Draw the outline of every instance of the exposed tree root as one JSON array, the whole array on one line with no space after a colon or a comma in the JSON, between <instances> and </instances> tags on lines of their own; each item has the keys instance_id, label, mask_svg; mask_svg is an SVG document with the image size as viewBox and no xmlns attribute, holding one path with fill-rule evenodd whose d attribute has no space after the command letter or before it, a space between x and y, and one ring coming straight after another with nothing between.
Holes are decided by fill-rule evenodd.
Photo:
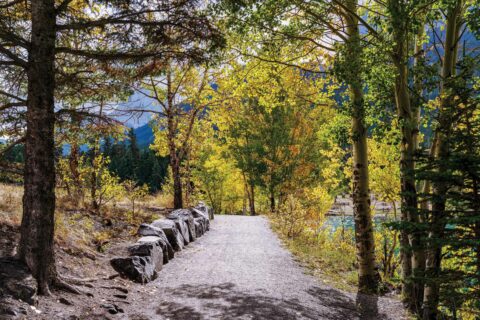
<instances>
[{"instance_id":1,"label":"exposed tree root","mask_svg":"<svg viewBox=\"0 0 480 320\"><path fill-rule=\"evenodd\" d=\"M115 278L119 276L119 274L114 274L112 275L103 277L95 278L85 278L65 277L61 277L66 281L67 281L76 285L81 285L89 287L93 286L88 283L93 282L95 282L101 280L110 280Z\"/></svg>"},{"instance_id":2,"label":"exposed tree root","mask_svg":"<svg viewBox=\"0 0 480 320\"><path fill-rule=\"evenodd\" d=\"M67 282L68 280L61 278L63 277L57 276L53 283L53 287L57 289L75 294L85 294L85 293L73 285L72 285Z\"/></svg>"},{"instance_id":3,"label":"exposed tree root","mask_svg":"<svg viewBox=\"0 0 480 320\"><path fill-rule=\"evenodd\" d=\"M128 294L128 289L122 287L116 286L101 286L101 288L108 289L117 290L122 292L126 294L127 292Z\"/></svg>"},{"instance_id":4,"label":"exposed tree root","mask_svg":"<svg viewBox=\"0 0 480 320\"><path fill-rule=\"evenodd\" d=\"M83 292L73 285L69 284L66 282L62 280L57 279L54 284L55 288L64 291L69 292L75 294L82 294Z\"/></svg>"}]
</instances>

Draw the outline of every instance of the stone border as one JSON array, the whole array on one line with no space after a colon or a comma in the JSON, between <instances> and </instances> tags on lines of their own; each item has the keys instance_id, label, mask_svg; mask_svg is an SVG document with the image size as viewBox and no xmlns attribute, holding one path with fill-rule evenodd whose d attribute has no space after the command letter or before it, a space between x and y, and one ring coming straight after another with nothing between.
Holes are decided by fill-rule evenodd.
<instances>
[{"instance_id":1,"label":"stone border","mask_svg":"<svg viewBox=\"0 0 480 320\"><path fill-rule=\"evenodd\" d=\"M203 235L210 227L210 219L213 219L213 210L201 202L196 207L185 209L178 209L173 211L165 218L156 220L149 224L141 224L137 232L140 237L136 243L128 247L129 256L125 257L117 257L110 260L111 266L122 276L136 282L144 284L156 279L164 264L174 258L175 251L180 251L187 245Z\"/></svg>"}]
</instances>

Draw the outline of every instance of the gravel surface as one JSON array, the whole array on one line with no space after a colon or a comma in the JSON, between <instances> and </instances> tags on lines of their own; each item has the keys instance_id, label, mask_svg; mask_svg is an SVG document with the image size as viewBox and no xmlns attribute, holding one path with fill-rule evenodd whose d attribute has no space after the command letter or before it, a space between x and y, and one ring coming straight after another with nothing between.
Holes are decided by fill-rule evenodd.
<instances>
[{"instance_id":1,"label":"gravel surface","mask_svg":"<svg viewBox=\"0 0 480 320\"><path fill-rule=\"evenodd\" d=\"M208 319L379 319L406 319L400 302L394 299L364 296L343 292L323 284L317 279L304 273L304 269L295 262L292 256L282 245L270 228L267 220L262 217L228 216L217 216L213 222L210 231L189 246L164 267L158 279L145 286L142 301L135 301L127 314L123 314L126 319L180 319L185 320Z\"/></svg>"}]
</instances>

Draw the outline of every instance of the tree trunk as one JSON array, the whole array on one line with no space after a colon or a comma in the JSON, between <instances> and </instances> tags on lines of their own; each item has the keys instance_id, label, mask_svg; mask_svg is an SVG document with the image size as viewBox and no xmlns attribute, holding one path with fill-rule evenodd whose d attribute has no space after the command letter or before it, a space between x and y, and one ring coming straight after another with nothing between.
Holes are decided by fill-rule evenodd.
<instances>
[{"instance_id":1,"label":"tree trunk","mask_svg":"<svg viewBox=\"0 0 480 320\"><path fill-rule=\"evenodd\" d=\"M246 215L247 209L247 205L248 191L247 189L248 187L245 181L244 182L244 189L242 203L242 215Z\"/></svg>"},{"instance_id":2,"label":"tree trunk","mask_svg":"<svg viewBox=\"0 0 480 320\"><path fill-rule=\"evenodd\" d=\"M420 222L417 205L417 194L415 176L415 156L418 140L418 110L412 106L408 85L408 59L407 55L408 29L406 23L407 12L403 2L398 0L391 0L388 7L391 15L393 30L393 35L395 43L392 54L392 59L396 68L395 87L395 98L398 117L402 135L400 168L401 180L401 221L413 226L410 232L402 228L401 235L402 277L403 284L402 289L402 297L405 304L412 312L419 313L421 310L423 285L422 281L424 273L424 253L421 241L422 230L417 226Z\"/></svg>"},{"instance_id":3,"label":"tree trunk","mask_svg":"<svg viewBox=\"0 0 480 320\"><path fill-rule=\"evenodd\" d=\"M177 127L174 121L174 106L172 86L172 72L169 65L167 72L167 106L166 110L167 120L167 135L169 152L170 160L170 165L172 170L174 201L174 209L178 209L183 208L183 195L181 179L180 164L181 159L179 159L177 148L175 144L175 139L176 131Z\"/></svg>"},{"instance_id":4,"label":"tree trunk","mask_svg":"<svg viewBox=\"0 0 480 320\"><path fill-rule=\"evenodd\" d=\"M191 185L191 178L190 165L189 154L189 150L187 150L185 154L186 156L185 163L186 161L185 174L185 181L186 179L185 188L185 204L188 208L190 205L190 198L192 190Z\"/></svg>"},{"instance_id":5,"label":"tree trunk","mask_svg":"<svg viewBox=\"0 0 480 320\"><path fill-rule=\"evenodd\" d=\"M443 81L442 85L438 127L436 131L435 161L437 162L437 173L447 172L448 168L447 162L450 150L450 138L452 126L452 116L455 108L453 88L451 82L455 74L455 68L457 56L458 40L460 32L460 27L459 20L462 10L462 1L457 1L455 5L448 10L446 25L445 54L443 62L442 73L442 77ZM423 319L437 319L440 286L439 281L439 277L441 269L442 245L438 240L444 237L444 230L446 223L446 196L449 187L446 181L438 180L440 181L432 181L433 198L429 237L428 242L428 251L426 263L426 276L428 280L427 284L425 285Z\"/></svg>"},{"instance_id":6,"label":"tree trunk","mask_svg":"<svg viewBox=\"0 0 480 320\"><path fill-rule=\"evenodd\" d=\"M56 279L56 273L54 253L54 228L55 194L54 134L55 117L54 112L54 99L55 77L54 71L55 51L55 27L56 21L54 0L38 0L31 2L32 25L31 44L29 51L29 65L27 73L28 80L27 125L25 148L24 194L23 199L23 215L21 227L21 237L19 245L19 258L26 263L38 283L38 294L49 294L49 287Z\"/></svg>"},{"instance_id":7,"label":"tree trunk","mask_svg":"<svg viewBox=\"0 0 480 320\"><path fill-rule=\"evenodd\" d=\"M170 164L172 169L174 193L174 209L178 209L183 207L183 198L182 187L180 171L180 165L179 160L176 155L171 152L170 155L171 159Z\"/></svg>"},{"instance_id":8,"label":"tree trunk","mask_svg":"<svg viewBox=\"0 0 480 320\"><path fill-rule=\"evenodd\" d=\"M270 193L270 210L272 213L275 212L276 207L275 200L275 195L273 190L271 190Z\"/></svg>"},{"instance_id":9,"label":"tree trunk","mask_svg":"<svg viewBox=\"0 0 480 320\"><path fill-rule=\"evenodd\" d=\"M378 284L379 274L375 267L375 247L370 202L368 163L367 132L364 119L364 104L363 91L360 66L361 50L360 37L357 17L352 14L347 13L345 17L347 21L347 32L348 36L347 47L347 56L351 63L352 67L357 69L352 72L348 81L352 105L352 129L353 151L353 188L352 192L354 209L356 251L358 264L359 286L359 292L366 293L376 293L378 289ZM357 7L356 0L348 0L347 5L350 12L357 12Z\"/></svg>"},{"instance_id":10,"label":"tree trunk","mask_svg":"<svg viewBox=\"0 0 480 320\"><path fill-rule=\"evenodd\" d=\"M401 233L402 259L403 297L405 302L410 310L418 313L421 309L423 286L422 280L424 273L424 253L421 241L421 230L417 227L420 221L417 206L417 196L415 176L415 162L414 158L416 150L416 116L412 111L410 107L410 98L408 93L407 74L407 68L404 63L400 62L396 64L398 72L395 84L395 94L398 113L401 125L402 138L401 147L401 160L400 164L401 180L401 198L402 202L401 211L401 217L402 221L407 222L413 227L413 231L409 232L403 229Z\"/></svg>"},{"instance_id":11,"label":"tree trunk","mask_svg":"<svg viewBox=\"0 0 480 320\"><path fill-rule=\"evenodd\" d=\"M91 196L91 207L97 214L102 204L102 196L100 193L100 199L98 196L99 190L101 194L101 190L102 180L101 182L102 171L105 168L99 167L97 161L97 157L100 151L100 139L98 136L93 139L93 147L91 153L92 168L90 196ZM99 113L99 117L102 117L103 113L103 101L101 101L100 106Z\"/></svg>"},{"instance_id":12,"label":"tree trunk","mask_svg":"<svg viewBox=\"0 0 480 320\"><path fill-rule=\"evenodd\" d=\"M250 215L254 216L256 215L255 206L255 200L254 187L253 183L250 183L249 188L250 186L249 195L249 199Z\"/></svg>"},{"instance_id":13,"label":"tree trunk","mask_svg":"<svg viewBox=\"0 0 480 320\"><path fill-rule=\"evenodd\" d=\"M243 205L243 215L246 215L247 211L247 200L250 205L250 196L249 187L245 172L242 171L243 183L244 188Z\"/></svg>"},{"instance_id":14,"label":"tree trunk","mask_svg":"<svg viewBox=\"0 0 480 320\"><path fill-rule=\"evenodd\" d=\"M71 145L69 159L69 167L72 177L73 193L69 195L76 204L82 203L83 198L82 193L83 195L82 185L80 179L80 174L78 169L79 167L79 156L80 152L79 147L77 141L73 141Z\"/></svg>"},{"instance_id":15,"label":"tree trunk","mask_svg":"<svg viewBox=\"0 0 480 320\"><path fill-rule=\"evenodd\" d=\"M69 190L69 197L76 205L81 204L83 207L84 195L83 188L80 176L79 167L80 151L80 147L78 141L79 131L81 123L81 119L78 114L74 113L73 112L71 122L71 129L72 136L70 148L69 161L69 168L71 173L72 179L73 190Z\"/></svg>"}]
</instances>

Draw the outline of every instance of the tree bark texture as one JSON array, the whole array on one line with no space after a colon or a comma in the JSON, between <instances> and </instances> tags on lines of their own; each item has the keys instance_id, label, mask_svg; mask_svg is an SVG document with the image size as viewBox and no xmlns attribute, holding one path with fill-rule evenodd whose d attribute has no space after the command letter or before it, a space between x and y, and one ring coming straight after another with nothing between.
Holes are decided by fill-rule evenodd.
<instances>
[{"instance_id":1,"label":"tree bark texture","mask_svg":"<svg viewBox=\"0 0 480 320\"><path fill-rule=\"evenodd\" d=\"M424 263L425 259L421 238L422 232L418 225L420 221L418 210L417 195L415 175L415 157L418 141L418 111L411 99L408 84L408 54L407 50L408 42L408 22L406 9L403 1L391 0L388 5L392 21L394 46L392 54L392 58L396 69L395 84L395 99L398 117L402 135L400 168L401 180L401 219L405 224L401 231L402 281L402 297L405 304L412 312L419 313L421 309L423 288ZM410 227L405 228L406 224Z\"/></svg>"},{"instance_id":2,"label":"tree bark texture","mask_svg":"<svg viewBox=\"0 0 480 320\"><path fill-rule=\"evenodd\" d=\"M353 151L353 190L352 190L354 210L356 251L358 265L359 287L359 292L366 293L376 293L378 289L379 274L375 267L375 247L370 202L368 163L367 131L365 123L364 114L365 114L363 92L360 65L361 67L361 51L360 36L357 17L347 12L345 15L347 26L348 41L346 42L347 48L347 56L351 61L352 72L348 81L352 106L352 129ZM350 12L357 12L357 7L356 0L348 0L347 5Z\"/></svg>"},{"instance_id":3,"label":"tree bark texture","mask_svg":"<svg viewBox=\"0 0 480 320\"><path fill-rule=\"evenodd\" d=\"M27 127L25 149L26 156L24 178L23 215L21 227L21 237L19 245L19 258L26 263L38 283L39 294L48 294L50 285L56 280L54 250L55 179L54 150L54 126L55 122L54 107L54 99L55 77L54 69L55 53L55 27L56 21L54 0L39 0L31 2L32 29L27 72L28 82L27 115Z\"/></svg>"}]
</instances>

